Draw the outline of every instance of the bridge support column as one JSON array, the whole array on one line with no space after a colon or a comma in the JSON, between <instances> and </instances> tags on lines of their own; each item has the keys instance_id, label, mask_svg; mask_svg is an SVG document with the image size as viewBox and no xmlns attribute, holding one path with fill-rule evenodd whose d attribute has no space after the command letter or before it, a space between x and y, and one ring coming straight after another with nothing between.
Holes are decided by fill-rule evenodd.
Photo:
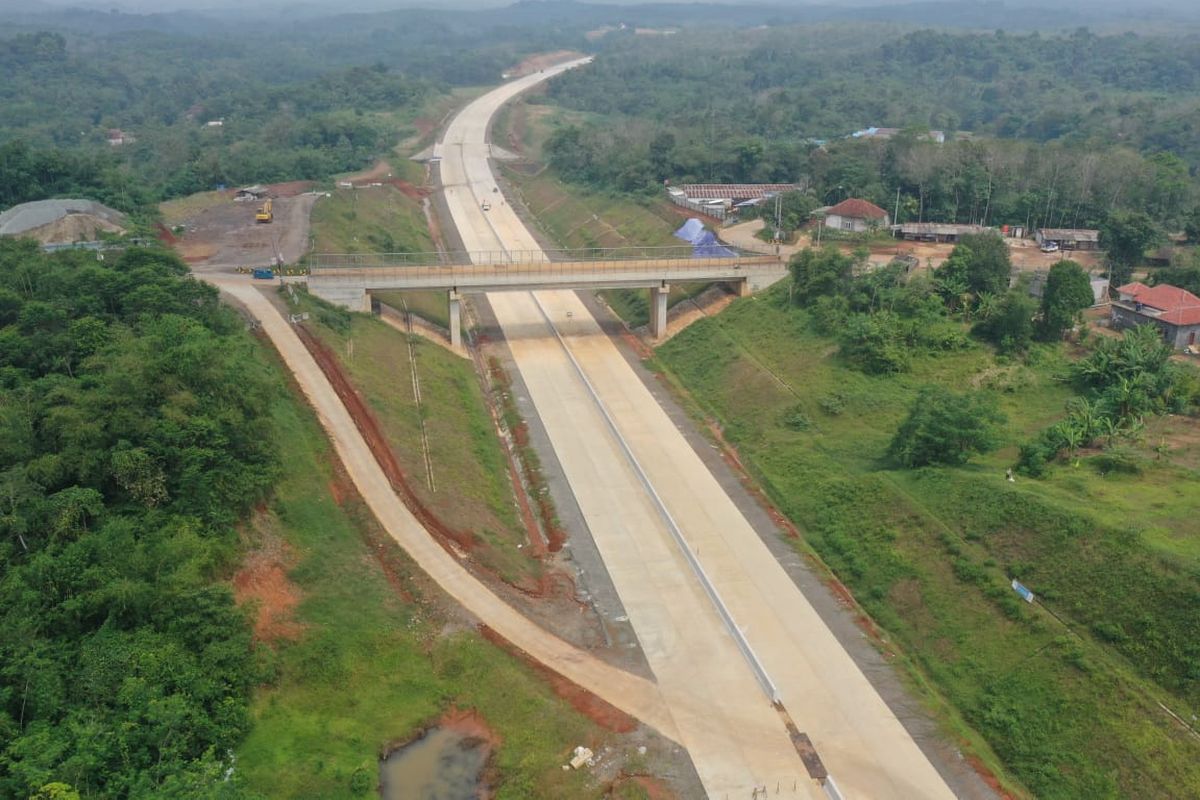
<instances>
[{"instance_id":1,"label":"bridge support column","mask_svg":"<svg viewBox=\"0 0 1200 800\"><path fill-rule=\"evenodd\" d=\"M665 281L658 287L651 287L650 292L650 317L649 326L652 337L656 340L660 340L665 337L667 330L667 304L670 287Z\"/></svg>"},{"instance_id":2,"label":"bridge support column","mask_svg":"<svg viewBox=\"0 0 1200 800\"><path fill-rule=\"evenodd\" d=\"M448 313L451 344L453 348L462 348L461 319L461 298L456 290L451 289L448 293L449 315Z\"/></svg>"},{"instance_id":3,"label":"bridge support column","mask_svg":"<svg viewBox=\"0 0 1200 800\"><path fill-rule=\"evenodd\" d=\"M752 289L750 279L746 278L735 283L733 287L737 296L740 297L745 297L752 294Z\"/></svg>"}]
</instances>

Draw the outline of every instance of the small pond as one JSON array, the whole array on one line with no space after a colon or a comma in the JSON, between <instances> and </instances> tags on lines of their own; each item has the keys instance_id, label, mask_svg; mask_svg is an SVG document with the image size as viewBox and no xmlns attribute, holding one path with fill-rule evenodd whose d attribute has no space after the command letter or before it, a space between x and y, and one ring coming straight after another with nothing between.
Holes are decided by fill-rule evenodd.
<instances>
[{"instance_id":1,"label":"small pond","mask_svg":"<svg viewBox=\"0 0 1200 800\"><path fill-rule=\"evenodd\" d=\"M482 739L444 728L432 728L412 743L395 751L381 761L380 770L381 799L386 800L478 800L484 788L482 781L483 772L488 756L488 747Z\"/></svg>"}]
</instances>

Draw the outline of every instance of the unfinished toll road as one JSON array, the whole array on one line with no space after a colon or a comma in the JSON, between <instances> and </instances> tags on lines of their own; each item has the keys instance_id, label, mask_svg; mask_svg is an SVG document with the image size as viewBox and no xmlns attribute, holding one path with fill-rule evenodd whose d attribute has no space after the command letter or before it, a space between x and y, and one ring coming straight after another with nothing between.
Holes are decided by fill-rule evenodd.
<instances>
[{"instance_id":1,"label":"unfinished toll road","mask_svg":"<svg viewBox=\"0 0 1200 800\"><path fill-rule=\"evenodd\" d=\"M710 797L745 796L762 786L797 786L796 792L819 792L799 758L782 715L769 702L773 687L799 730L807 734L847 798L950 798L954 795L909 734L855 664L573 292L496 292L487 296L531 398L652 669L673 720ZM507 204L497 202L486 134L493 115L507 101L546 78L584 62L573 62L507 84L469 104L451 123L437 149L446 202L467 251L538 250L540 246Z\"/></svg>"}]
</instances>

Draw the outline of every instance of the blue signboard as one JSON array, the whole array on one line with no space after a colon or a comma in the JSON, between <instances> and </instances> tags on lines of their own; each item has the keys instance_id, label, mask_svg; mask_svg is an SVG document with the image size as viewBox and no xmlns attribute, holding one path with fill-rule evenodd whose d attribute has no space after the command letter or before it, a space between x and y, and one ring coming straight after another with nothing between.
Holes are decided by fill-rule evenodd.
<instances>
[{"instance_id":1,"label":"blue signboard","mask_svg":"<svg viewBox=\"0 0 1200 800\"><path fill-rule=\"evenodd\" d=\"M1014 591L1016 591L1027 603L1034 603L1034 595L1030 590L1015 579L1013 579L1011 584Z\"/></svg>"}]
</instances>

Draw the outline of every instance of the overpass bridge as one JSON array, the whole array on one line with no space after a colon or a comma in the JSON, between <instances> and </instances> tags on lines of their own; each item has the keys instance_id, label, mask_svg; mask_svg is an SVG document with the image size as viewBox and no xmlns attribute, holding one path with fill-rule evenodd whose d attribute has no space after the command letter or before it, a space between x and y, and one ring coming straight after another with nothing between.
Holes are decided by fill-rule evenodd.
<instances>
[{"instance_id":1,"label":"overpass bridge","mask_svg":"<svg viewBox=\"0 0 1200 800\"><path fill-rule=\"evenodd\" d=\"M371 311L371 291L395 290L446 291L450 314L452 342L460 345L460 297L467 293L569 289L645 288L651 292L651 333L658 339L666 330L667 299L671 283L724 282L745 296L776 281L786 270L781 258L725 246L713 247L698 255L690 245L679 247L646 247L521 251L472 251L425 253L315 255L310 258L308 285L311 293L333 303L357 310Z\"/></svg>"}]
</instances>

